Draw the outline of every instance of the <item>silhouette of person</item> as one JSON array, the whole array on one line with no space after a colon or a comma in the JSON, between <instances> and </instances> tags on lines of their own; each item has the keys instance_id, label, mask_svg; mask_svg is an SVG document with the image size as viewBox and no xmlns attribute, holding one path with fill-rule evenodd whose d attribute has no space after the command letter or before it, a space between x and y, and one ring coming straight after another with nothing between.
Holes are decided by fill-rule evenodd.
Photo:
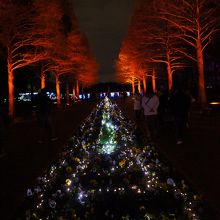
<instances>
[{"instance_id":1,"label":"silhouette of person","mask_svg":"<svg viewBox=\"0 0 220 220\"><path fill-rule=\"evenodd\" d=\"M40 89L42 90L38 93L36 100L37 112L37 117L40 128L40 131L38 143L43 143L46 134L52 141L58 140L57 139L55 136L54 130L54 126L52 126L52 120L51 116L52 106L52 102L51 100L47 95L45 87L44 89Z\"/></svg>"},{"instance_id":2,"label":"silhouette of person","mask_svg":"<svg viewBox=\"0 0 220 220\"><path fill-rule=\"evenodd\" d=\"M177 142L175 143L180 144L184 143L183 142L183 139L184 133L188 119L188 116L191 103L191 97L187 94L186 94L182 88L178 88L174 93L171 98L171 107L174 117L174 121L176 133Z\"/></svg>"},{"instance_id":3,"label":"silhouette of person","mask_svg":"<svg viewBox=\"0 0 220 220\"><path fill-rule=\"evenodd\" d=\"M168 101L169 95L167 91L163 90L160 92L159 99L159 104L160 102L158 109L158 118L161 126L163 126L165 122L166 118L165 117L168 112L169 108L168 110Z\"/></svg>"},{"instance_id":4,"label":"silhouette of person","mask_svg":"<svg viewBox=\"0 0 220 220\"><path fill-rule=\"evenodd\" d=\"M141 115L141 108L142 110L141 101L142 97L141 97L140 93L136 91L133 97L134 105L135 118L138 119L140 119Z\"/></svg>"}]
</instances>

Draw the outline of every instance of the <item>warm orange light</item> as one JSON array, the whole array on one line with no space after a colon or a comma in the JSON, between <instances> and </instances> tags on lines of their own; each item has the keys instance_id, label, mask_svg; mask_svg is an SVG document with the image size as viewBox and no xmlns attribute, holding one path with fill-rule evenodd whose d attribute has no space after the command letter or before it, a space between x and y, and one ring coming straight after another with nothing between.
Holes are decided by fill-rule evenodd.
<instances>
[{"instance_id":1,"label":"warm orange light","mask_svg":"<svg viewBox=\"0 0 220 220\"><path fill-rule=\"evenodd\" d=\"M220 102L211 102L208 104L213 105L220 105Z\"/></svg>"}]
</instances>

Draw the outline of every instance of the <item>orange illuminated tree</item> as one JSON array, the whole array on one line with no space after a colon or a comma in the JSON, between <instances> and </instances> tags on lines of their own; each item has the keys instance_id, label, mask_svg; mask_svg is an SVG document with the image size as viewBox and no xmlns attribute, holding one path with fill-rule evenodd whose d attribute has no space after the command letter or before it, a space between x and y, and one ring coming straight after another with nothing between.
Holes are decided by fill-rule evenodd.
<instances>
[{"instance_id":1,"label":"orange illuminated tree","mask_svg":"<svg viewBox=\"0 0 220 220\"><path fill-rule=\"evenodd\" d=\"M185 61L182 56L178 51L181 45L177 37L177 33L169 27L168 29L167 21L161 20L156 16L158 12L155 6L155 1L149 2L142 0L137 1L137 2L131 22L128 34L131 39L130 42L139 54L139 56L142 54L143 59L147 65L151 67L151 74L147 74L152 77L152 84L155 91L155 68L157 63L161 63L165 65L167 73L168 89L171 90L173 83L172 76L173 78L173 73L185 67Z\"/></svg>"},{"instance_id":2,"label":"orange illuminated tree","mask_svg":"<svg viewBox=\"0 0 220 220\"><path fill-rule=\"evenodd\" d=\"M56 87L58 99L58 104L60 104L60 75L70 74L75 77L67 77L67 79L72 78L85 81L88 83L93 83L96 79L97 66L88 49L88 45L84 44L85 38L79 30L75 16L71 14L69 21L65 20L68 16L64 12L64 10L61 6L62 2L59 0L46 1L42 0L25 1L23 4L8 0L1 0L0 11L0 43L7 52L6 56L7 60L8 72L9 116L13 118L14 112L14 75L16 70L33 64L41 66L41 88L45 88L45 75L47 72L54 73L56 80ZM84 72L80 70L84 68Z\"/></svg>"},{"instance_id":3,"label":"orange illuminated tree","mask_svg":"<svg viewBox=\"0 0 220 220\"><path fill-rule=\"evenodd\" d=\"M85 62L81 63L81 67L79 67L78 75L77 79L85 85L91 85L97 82L97 74L99 67L98 63L97 62L93 56L89 56L83 61Z\"/></svg>"},{"instance_id":4,"label":"orange illuminated tree","mask_svg":"<svg viewBox=\"0 0 220 220\"><path fill-rule=\"evenodd\" d=\"M53 68L54 62L52 62L53 58L59 56L56 54L64 52L59 49L63 46L65 40L65 36L62 32L62 20L64 13L61 8L61 4L59 0L43 1L45 0L34 0L34 7L36 11L36 15L34 17L34 21L35 25L33 31L32 29L32 34L38 37L40 46L43 47L42 49L47 52L47 58L40 63L41 67L41 88L44 88L45 86L46 73L51 71Z\"/></svg>"},{"instance_id":5,"label":"orange illuminated tree","mask_svg":"<svg viewBox=\"0 0 220 220\"><path fill-rule=\"evenodd\" d=\"M126 84L131 84L132 92L133 94L135 91L135 83L138 79L138 78L135 71L134 64L130 58L129 54L123 53L123 51L121 51L119 55L117 60L116 61L116 80L121 83Z\"/></svg>"},{"instance_id":6,"label":"orange illuminated tree","mask_svg":"<svg viewBox=\"0 0 220 220\"><path fill-rule=\"evenodd\" d=\"M67 33L62 46L56 46L56 52L52 53L50 61L51 61L50 70L55 72L56 81L57 102L59 106L61 101L60 92L60 80L61 76L66 75L72 76L65 79L74 79L75 85L73 85L74 89L73 95L74 97L79 95L79 84L83 83L88 85L96 82L97 78L98 65L96 61L93 57L89 48L88 43L84 34L78 28L75 16L72 16L72 25L71 30ZM69 90L67 85L66 91ZM68 84L67 80L65 84ZM65 95L68 96L68 94Z\"/></svg>"},{"instance_id":7,"label":"orange illuminated tree","mask_svg":"<svg viewBox=\"0 0 220 220\"><path fill-rule=\"evenodd\" d=\"M140 5L141 1L139 1L135 8L134 13L132 17L127 36L123 41L118 58L116 62L116 70L117 74L116 76L119 81L126 83L132 83L132 92L134 92L135 85L137 84L139 92L141 91L141 81L143 86L143 92L146 93L146 85L147 87L146 81L148 77L152 77L152 74L150 73L149 62L152 62L147 60L147 55L146 51L148 51L146 46L148 43L146 39L146 33L143 32L143 22L146 22L144 16L143 9ZM139 32L141 28L142 32ZM156 78L152 78L153 80Z\"/></svg>"},{"instance_id":8,"label":"orange illuminated tree","mask_svg":"<svg viewBox=\"0 0 220 220\"><path fill-rule=\"evenodd\" d=\"M51 24L50 23L51 16L48 16L47 9L43 9L41 14L44 15L39 17L40 20L43 19L45 20L44 24L40 28L47 31L45 31L47 38L48 44L45 44L45 48L47 51L48 55L47 59L42 62L41 75L41 86L44 87L45 85L45 73L47 72L54 73L56 81L57 105L61 105L61 96L60 87L61 79L65 77L65 82L67 86L66 91L67 93L69 82L67 82L73 78L78 78L78 74L83 64L85 65L88 52L87 45L84 44L85 38L84 34L79 30L77 23L76 17L72 14L67 18L70 24L69 30L60 31L60 27L59 25L62 12L60 12L58 2L54 0L53 5L52 3L48 4L48 9L51 7L54 7L54 15L53 24ZM40 6L45 4L42 0ZM79 78L76 81L78 86ZM70 97L66 94L67 99ZM54 28L50 27L54 24ZM51 34L50 30L54 30ZM78 88L77 90L77 96L78 94Z\"/></svg>"},{"instance_id":9,"label":"orange illuminated tree","mask_svg":"<svg viewBox=\"0 0 220 220\"><path fill-rule=\"evenodd\" d=\"M71 29L73 30L68 34L68 56L70 61L73 65L73 71L75 74L75 83L76 81L75 90L75 94L78 98L79 92L79 82L80 84L89 85L95 83L97 80L97 72L99 67L97 62L93 56L89 47L88 41L87 40L85 34L79 31L76 26L76 28Z\"/></svg>"},{"instance_id":10,"label":"orange illuminated tree","mask_svg":"<svg viewBox=\"0 0 220 220\"><path fill-rule=\"evenodd\" d=\"M5 1L0 8L0 13L1 17L0 24L1 30L0 35L0 39L1 43L7 51L8 82L8 88L9 110L9 115L12 119L14 115L14 75L15 71L23 67L30 65L46 58L46 52L43 48L45 42L40 36L33 33L34 28L36 27L36 23L34 21L35 12L33 7L29 4L17 4L10 1Z\"/></svg>"},{"instance_id":11,"label":"orange illuminated tree","mask_svg":"<svg viewBox=\"0 0 220 220\"><path fill-rule=\"evenodd\" d=\"M205 82L204 69L204 51L209 44L213 42L214 36L219 30L219 21L220 15L219 11L220 9L220 5L219 1L211 0L189 0L167 1L163 1L157 0L157 6L159 10L160 14L160 18L168 22L171 28L175 28L178 34L178 38L184 42L188 46L193 48L193 50L187 50L187 51L179 49L178 51L197 63L198 77L198 87L199 101L202 106L206 106L207 102Z\"/></svg>"}]
</instances>

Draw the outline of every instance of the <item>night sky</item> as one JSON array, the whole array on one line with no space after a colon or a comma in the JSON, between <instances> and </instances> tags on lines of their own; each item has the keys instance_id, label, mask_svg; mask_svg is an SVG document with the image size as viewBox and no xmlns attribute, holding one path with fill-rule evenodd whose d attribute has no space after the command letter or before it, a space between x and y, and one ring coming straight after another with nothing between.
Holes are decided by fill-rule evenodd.
<instances>
[{"instance_id":1,"label":"night sky","mask_svg":"<svg viewBox=\"0 0 220 220\"><path fill-rule=\"evenodd\" d=\"M80 29L86 33L90 46L96 58L100 64L100 82L114 81L114 61L118 55L121 43L126 34L129 23L131 17L134 0L70 0L74 2L75 13L79 23Z\"/></svg>"}]
</instances>

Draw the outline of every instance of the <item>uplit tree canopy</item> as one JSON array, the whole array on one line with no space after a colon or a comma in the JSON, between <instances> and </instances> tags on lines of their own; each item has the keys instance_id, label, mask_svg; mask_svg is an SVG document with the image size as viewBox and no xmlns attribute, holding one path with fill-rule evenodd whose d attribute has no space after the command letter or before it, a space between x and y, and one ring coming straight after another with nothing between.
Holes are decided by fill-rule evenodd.
<instances>
[{"instance_id":1,"label":"uplit tree canopy","mask_svg":"<svg viewBox=\"0 0 220 220\"><path fill-rule=\"evenodd\" d=\"M219 13L220 5L219 1L213 0L183 0L179 1L170 1L164 4L164 2L158 1L159 14L162 19L168 22L169 26L176 29L179 34L178 38L182 40L186 44L194 49L191 54L191 50L184 51L180 49L178 51L197 63L198 77L198 86L199 102L204 106L207 102L205 86L204 67L204 51L207 46L213 41L215 34L219 31L220 25L219 27L220 15Z\"/></svg>"},{"instance_id":2,"label":"uplit tree canopy","mask_svg":"<svg viewBox=\"0 0 220 220\"><path fill-rule=\"evenodd\" d=\"M220 3L215 0L188 0L166 1L160 0L152 1L138 0L132 17L127 37L123 40L127 42L127 47L132 47L133 51L137 51L137 57L144 57L143 59L145 63L161 63L166 65L167 74L168 88L171 89L173 83L172 81L173 73L187 67L192 63L191 59L197 63L198 81L198 87L199 101L203 106L207 103L204 74L204 52L207 46L212 43L216 34L219 30L219 20L220 16L219 9ZM122 50L128 50L123 48L125 44L122 44ZM133 61L134 56L130 57Z\"/></svg>"},{"instance_id":3,"label":"uplit tree canopy","mask_svg":"<svg viewBox=\"0 0 220 220\"><path fill-rule=\"evenodd\" d=\"M7 61L8 75L9 116L13 118L14 112L14 78L16 71L21 68L35 64L35 67L39 66L41 70L40 76L41 78L41 88L45 87L45 73L55 73L56 79L56 87L59 87L59 76L66 74L75 75L69 79L73 78L83 80L89 83L93 83L96 79L97 69L98 71L97 64L90 51L84 35L79 30L74 14L66 15L61 0L54 0L48 1L38 0L19 2L7 0L2 0L0 7L0 43L6 54L4 54ZM60 97L60 92L57 88L58 97ZM88 68L93 68L92 70Z\"/></svg>"},{"instance_id":4,"label":"uplit tree canopy","mask_svg":"<svg viewBox=\"0 0 220 220\"><path fill-rule=\"evenodd\" d=\"M25 5L13 3L12 1L4 1L0 7L0 13L1 17L0 24L1 29L0 36L0 41L4 48L6 48L7 53L6 57L7 61L8 72L9 102L9 115L13 118L14 110L14 82L13 84L15 70L16 70L34 63L45 58L46 54L42 49L39 40L32 32L35 26L34 19L33 20L34 14L33 8L29 4Z\"/></svg>"}]
</instances>

